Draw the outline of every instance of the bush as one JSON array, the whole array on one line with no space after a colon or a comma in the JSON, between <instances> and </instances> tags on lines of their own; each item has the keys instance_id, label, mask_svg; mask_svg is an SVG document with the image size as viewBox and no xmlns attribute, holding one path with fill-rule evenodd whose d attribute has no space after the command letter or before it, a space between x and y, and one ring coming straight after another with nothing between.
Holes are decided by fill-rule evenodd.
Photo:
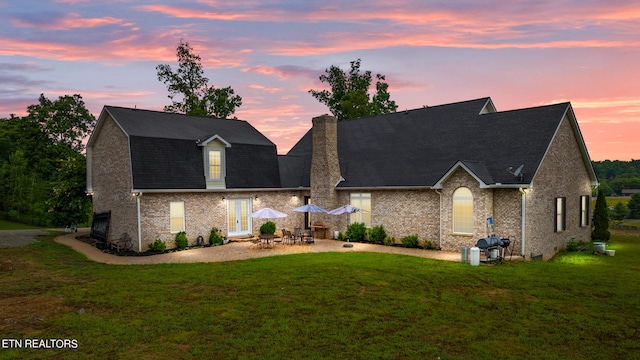
<instances>
[{"instance_id":1,"label":"bush","mask_svg":"<svg viewBox=\"0 0 640 360\"><path fill-rule=\"evenodd\" d=\"M402 238L401 241L405 248L417 248L419 245L418 236L416 235L411 235Z\"/></svg>"},{"instance_id":2,"label":"bush","mask_svg":"<svg viewBox=\"0 0 640 360\"><path fill-rule=\"evenodd\" d=\"M357 242L361 242L364 240L366 232L366 227L364 223L353 223L348 226L345 236L349 241Z\"/></svg>"},{"instance_id":3,"label":"bush","mask_svg":"<svg viewBox=\"0 0 640 360\"><path fill-rule=\"evenodd\" d=\"M188 247L188 240L185 232L183 231L176 234L175 241L176 247L179 249L184 249Z\"/></svg>"},{"instance_id":4,"label":"bush","mask_svg":"<svg viewBox=\"0 0 640 360\"><path fill-rule=\"evenodd\" d=\"M211 230L209 237L209 244L212 245L222 245L223 243L223 238L219 233L219 229L215 228L214 226Z\"/></svg>"},{"instance_id":5,"label":"bush","mask_svg":"<svg viewBox=\"0 0 640 360\"><path fill-rule=\"evenodd\" d=\"M276 224L272 221L266 221L260 228L260 234L269 235L274 235L276 230Z\"/></svg>"},{"instance_id":6,"label":"bush","mask_svg":"<svg viewBox=\"0 0 640 360\"><path fill-rule=\"evenodd\" d=\"M433 244L430 240L425 240L421 242L420 247L427 250L431 250L435 249L435 248Z\"/></svg>"},{"instance_id":7,"label":"bush","mask_svg":"<svg viewBox=\"0 0 640 360\"><path fill-rule=\"evenodd\" d=\"M390 246L394 244L395 244L395 238L387 236L388 237L385 237L383 241L383 245Z\"/></svg>"},{"instance_id":8,"label":"bush","mask_svg":"<svg viewBox=\"0 0 640 360\"><path fill-rule=\"evenodd\" d=\"M159 239L156 239L154 243L148 244L149 249L152 251L164 252L166 248L166 243L163 241Z\"/></svg>"},{"instance_id":9,"label":"bush","mask_svg":"<svg viewBox=\"0 0 640 360\"><path fill-rule=\"evenodd\" d=\"M584 246L584 242L583 241L577 242L576 243L575 238L572 238L567 242L566 247L566 251L569 252L575 252L579 251L582 246Z\"/></svg>"},{"instance_id":10,"label":"bush","mask_svg":"<svg viewBox=\"0 0 640 360\"><path fill-rule=\"evenodd\" d=\"M386 232L383 226L382 225L378 225L368 230L368 234L369 242L376 244L382 244L384 240L386 237Z\"/></svg>"}]
</instances>

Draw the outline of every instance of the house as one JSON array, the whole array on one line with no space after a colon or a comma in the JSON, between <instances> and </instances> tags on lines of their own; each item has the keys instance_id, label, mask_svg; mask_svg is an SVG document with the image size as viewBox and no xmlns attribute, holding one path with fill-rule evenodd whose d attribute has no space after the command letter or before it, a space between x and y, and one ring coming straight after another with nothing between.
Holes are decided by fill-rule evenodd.
<instances>
[{"instance_id":1,"label":"house","mask_svg":"<svg viewBox=\"0 0 640 360\"><path fill-rule=\"evenodd\" d=\"M472 246L489 232L510 238L518 255L551 257L571 239L588 240L590 236L590 193L598 183L570 103L499 112L489 97L474 100L338 122L333 117L325 115L314 118L310 129L285 156L277 156L276 146L245 121L207 118L105 106L87 147L88 191L93 195L94 211L112 211L110 238L125 232L134 234L140 251L157 238L171 243L175 232L185 230L191 240L200 235L206 237L211 227L219 227L227 237L257 232L261 222L247 215L265 206L288 213L288 218L274 219L280 229L316 222L326 226L329 234L345 230L349 222L364 222L368 227L382 225L395 239L414 234L446 250L457 251L463 246ZM312 214L310 219L290 210L309 201L328 209L349 203L365 211L349 215ZM488 217L493 221L492 229L487 227Z\"/></svg>"}]
</instances>

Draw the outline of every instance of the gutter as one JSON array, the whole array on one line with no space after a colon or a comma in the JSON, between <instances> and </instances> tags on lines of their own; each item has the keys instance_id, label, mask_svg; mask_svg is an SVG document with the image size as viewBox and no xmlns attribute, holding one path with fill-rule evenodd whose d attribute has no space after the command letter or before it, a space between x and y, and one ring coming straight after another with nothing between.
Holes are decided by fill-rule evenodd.
<instances>
[{"instance_id":1,"label":"gutter","mask_svg":"<svg viewBox=\"0 0 640 360\"><path fill-rule=\"evenodd\" d=\"M434 190L439 196L439 248L442 248L442 235L443 231L442 226L442 194L439 189L434 189Z\"/></svg>"},{"instance_id":2,"label":"gutter","mask_svg":"<svg viewBox=\"0 0 640 360\"><path fill-rule=\"evenodd\" d=\"M523 188L519 188L519 192L521 193L521 214L522 212L521 221L521 257L525 258L525 248L526 228L525 230L526 222L526 193L524 189Z\"/></svg>"},{"instance_id":3,"label":"gutter","mask_svg":"<svg viewBox=\"0 0 640 360\"><path fill-rule=\"evenodd\" d=\"M138 192L136 197L137 207L137 215L138 245L138 252L142 252L141 235L141 223L140 198L142 194L141 192Z\"/></svg>"}]
</instances>

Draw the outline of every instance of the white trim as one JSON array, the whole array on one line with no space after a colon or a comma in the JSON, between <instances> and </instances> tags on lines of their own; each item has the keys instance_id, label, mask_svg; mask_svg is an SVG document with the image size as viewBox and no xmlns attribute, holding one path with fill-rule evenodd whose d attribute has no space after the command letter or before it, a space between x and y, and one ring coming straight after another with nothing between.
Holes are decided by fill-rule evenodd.
<instances>
[{"instance_id":1,"label":"white trim","mask_svg":"<svg viewBox=\"0 0 640 360\"><path fill-rule=\"evenodd\" d=\"M142 237L141 230L141 210L140 212L141 205L140 200L141 194L138 194L138 196L136 196L137 204L137 220L138 232L138 252L142 252L142 248L141 237Z\"/></svg>"},{"instance_id":2,"label":"white trim","mask_svg":"<svg viewBox=\"0 0 640 360\"><path fill-rule=\"evenodd\" d=\"M434 184L433 189L443 189L443 183L459 168L463 169L476 180L480 184L480 188L485 189L491 187L485 183L472 171L461 161L457 161L450 169L447 173L446 173Z\"/></svg>"},{"instance_id":3,"label":"white trim","mask_svg":"<svg viewBox=\"0 0 640 360\"><path fill-rule=\"evenodd\" d=\"M231 147L231 144L218 135L216 134L207 139L203 141L198 141L197 144L199 146L205 146L209 143L215 140L217 140L223 143L227 148Z\"/></svg>"}]
</instances>

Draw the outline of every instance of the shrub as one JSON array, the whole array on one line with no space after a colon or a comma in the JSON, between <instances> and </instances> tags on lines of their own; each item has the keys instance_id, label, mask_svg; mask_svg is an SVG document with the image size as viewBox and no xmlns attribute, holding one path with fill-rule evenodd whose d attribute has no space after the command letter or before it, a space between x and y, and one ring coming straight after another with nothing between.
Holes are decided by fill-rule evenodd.
<instances>
[{"instance_id":1,"label":"shrub","mask_svg":"<svg viewBox=\"0 0 640 360\"><path fill-rule=\"evenodd\" d=\"M382 244L384 240L386 237L386 232L383 226L382 225L378 225L368 230L368 237L370 242L376 244Z\"/></svg>"},{"instance_id":2,"label":"shrub","mask_svg":"<svg viewBox=\"0 0 640 360\"><path fill-rule=\"evenodd\" d=\"M179 249L184 249L188 247L188 240L185 232L183 231L176 234L175 241L176 247Z\"/></svg>"},{"instance_id":3,"label":"shrub","mask_svg":"<svg viewBox=\"0 0 640 360\"><path fill-rule=\"evenodd\" d=\"M219 229L215 228L214 226L211 230L209 237L209 244L212 245L222 245L223 243L223 238L219 233Z\"/></svg>"},{"instance_id":4,"label":"shrub","mask_svg":"<svg viewBox=\"0 0 640 360\"><path fill-rule=\"evenodd\" d=\"M401 241L405 248L417 248L419 245L418 236L416 235L411 235L402 238Z\"/></svg>"},{"instance_id":5,"label":"shrub","mask_svg":"<svg viewBox=\"0 0 640 360\"><path fill-rule=\"evenodd\" d=\"M166 243L163 241L159 239L156 239L154 243L148 244L149 249L152 251L164 252L166 248Z\"/></svg>"},{"instance_id":6,"label":"shrub","mask_svg":"<svg viewBox=\"0 0 640 360\"><path fill-rule=\"evenodd\" d=\"M346 231L345 236L349 241L360 242L364 240L366 232L366 227L364 223L353 223L348 226L348 227Z\"/></svg>"},{"instance_id":7,"label":"shrub","mask_svg":"<svg viewBox=\"0 0 640 360\"><path fill-rule=\"evenodd\" d=\"M566 247L566 251L571 252L575 252L579 251L582 246L584 246L584 242L582 241L579 242L575 241L575 238L572 238L567 242Z\"/></svg>"},{"instance_id":8,"label":"shrub","mask_svg":"<svg viewBox=\"0 0 640 360\"><path fill-rule=\"evenodd\" d=\"M339 232L338 235L338 239L336 240L344 240L344 236L342 232Z\"/></svg>"},{"instance_id":9,"label":"shrub","mask_svg":"<svg viewBox=\"0 0 640 360\"><path fill-rule=\"evenodd\" d=\"M433 241L429 240L425 240L422 244L422 248L428 250L435 250L437 249L435 245L434 246Z\"/></svg>"},{"instance_id":10,"label":"shrub","mask_svg":"<svg viewBox=\"0 0 640 360\"><path fill-rule=\"evenodd\" d=\"M276 224L272 221L266 221L260 228L260 234L268 235L272 235L275 234L276 228Z\"/></svg>"},{"instance_id":11,"label":"shrub","mask_svg":"<svg viewBox=\"0 0 640 360\"><path fill-rule=\"evenodd\" d=\"M385 237L383 241L383 245L390 246L394 244L395 242L395 238L387 236L388 237Z\"/></svg>"}]
</instances>

